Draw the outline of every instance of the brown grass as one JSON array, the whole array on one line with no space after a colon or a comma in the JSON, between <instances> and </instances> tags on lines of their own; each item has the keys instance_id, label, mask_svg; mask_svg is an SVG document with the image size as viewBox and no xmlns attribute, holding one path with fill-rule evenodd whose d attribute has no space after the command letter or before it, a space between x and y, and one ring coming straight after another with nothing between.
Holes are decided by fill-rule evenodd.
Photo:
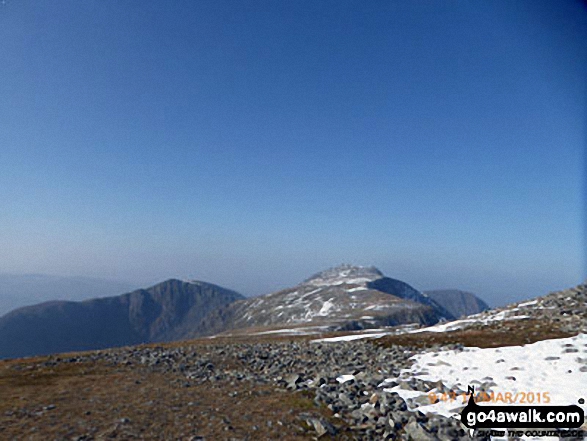
<instances>
[{"instance_id":1,"label":"brown grass","mask_svg":"<svg viewBox=\"0 0 587 441\"><path fill-rule=\"evenodd\" d=\"M217 382L185 387L185 379L175 374L154 373L143 367L114 367L103 364L77 363L63 364L53 367L41 367L27 359L0 363L0 439L29 439L36 440L73 438L85 435L92 439L189 439L196 436L202 436L209 440L239 439L296 440L312 439L315 433L307 428L299 418L300 413L310 413L330 418L328 410L314 406L312 392L293 393L270 386L255 387L246 382Z\"/></svg>"}]
</instances>

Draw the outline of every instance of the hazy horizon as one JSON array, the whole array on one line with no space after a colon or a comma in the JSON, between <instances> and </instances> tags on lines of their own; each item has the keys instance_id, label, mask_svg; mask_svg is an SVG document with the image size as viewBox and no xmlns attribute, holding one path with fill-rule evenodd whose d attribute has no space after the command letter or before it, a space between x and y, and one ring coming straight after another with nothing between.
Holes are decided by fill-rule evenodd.
<instances>
[{"instance_id":1,"label":"hazy horizon","mask_svg":"<svg viewBox=\"0 0 587 441\"><path fill-rule=\"evenodd\" d=\"M248 278L246 274L231 274L235 284L245 288L240 290L235 286L217 281L178 275L142 280L107 279L98 277L34 273L0 273L0 296L7 290L6 279L14 281L35 278L46 279L54 284L48 286L47 293L55 292L56 282L61 281L65 283L78 282L83 283L92 288L84 293L78 285L72 292L64 291L58 294L36 293L36 300L32 301L35 297L30 295L16 307L24 306L51 300L66 300L79 301L99 297L120 295L134 290L147 288L170 279L189 280L197 280L221 286L235 291L248 297L264 295L297 285L315 273L339 265L332 265L307 274L297 280L281 281L268 286L264 291L250 291L246 289L246 284L241 281ZM462 286L425 285L396 276L383 271L384 276L399 279L421 291L452 289L471 292L487 302L491 307L498 307L506 304L541 296L551 292L566 289L573 286L553 286L547 287L538 283L536 292L515 291L516 287L513 283L514 290L505 285L506 281L500 282L506 286L500 298L488 297L483 294L483 286L480 290L468 289ZM6 309L2 303L17 303L14 298L0 298L0 308L6 312L14 308ZM107 289L98 296L99 289ZM102 281L112 285L101 286ZM118 290L114 290L116 286L122 287ZM1 302L4 300L10 300L10 302ZM372 266L370 265L357 265L361 266ZM0 316L4 313L0 310ZM241 276L241 280L237 279Z\"/></svg>"},{"instance_id":2,"label":"hazy horizon","mask_svg":"<svg viewBox=\"0 0 587 441\"><path fill-rule=\"evenodd\" d=\"M148 285L173 277L203 280L250 295L264 294L299 283L313 273L343 263L377 266L387 276L405 281L419 290L454 288L473 292L494 306L577 285L587 279L585 216L587 121L587 9L581 1L409 2L300 1L294 2L181 1L177 2L65 1L48 3L20 0L0 4L0 217L0 273L90 277Z\"/></svg>"}]
</instances>

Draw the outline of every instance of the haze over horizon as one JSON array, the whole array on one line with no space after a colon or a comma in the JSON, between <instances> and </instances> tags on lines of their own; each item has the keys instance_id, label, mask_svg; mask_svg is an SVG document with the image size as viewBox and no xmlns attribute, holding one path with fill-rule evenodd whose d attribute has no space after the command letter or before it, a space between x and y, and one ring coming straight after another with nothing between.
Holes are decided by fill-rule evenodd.
<instances>
[{"instance_id":1,"label":"haze over horizon","mask_svg":"<svg viewBox=\"0 0 587 441\"><path fill-rule=\"evenodd\" d=\"M145 286L173 277L199 279L255 296L299 283L313 273L341 263L376 266L389 277L400 279L420 290L455 288L473 292L493 306L577 285L587 278L585 255L585 151L587 132L587 11L580 1L402 2L301 1L297 2L178 1L173 3L119 1L65 1L48 3L19 0L0 4L0 227L0 273L38 273L119 280Z\"/></svg>"}]
</instances>

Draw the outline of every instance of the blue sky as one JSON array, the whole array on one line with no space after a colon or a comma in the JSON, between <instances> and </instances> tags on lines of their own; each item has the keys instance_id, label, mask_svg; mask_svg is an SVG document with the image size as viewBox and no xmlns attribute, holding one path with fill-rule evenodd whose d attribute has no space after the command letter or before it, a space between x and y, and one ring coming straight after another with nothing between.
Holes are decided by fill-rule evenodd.
<instances>
[{"instance_id":1,"label":"blue sky","mask_svg":"<svg viewBox=\"0 0 587 441\"><path fill-rule=\"evenodd\" d=\"M150 284L170 277L195 278L227 286L253 296L297 283L315 271L344 262L377 266L385 273L422 289L455 287L476 292L493 305L578 284L587 277L584 252L587 36L587 8L579 1L413 2L283 1L71 1L47 2L8 0L0 10L0 272L93 276Z\"/></svg>"}]
</instances>

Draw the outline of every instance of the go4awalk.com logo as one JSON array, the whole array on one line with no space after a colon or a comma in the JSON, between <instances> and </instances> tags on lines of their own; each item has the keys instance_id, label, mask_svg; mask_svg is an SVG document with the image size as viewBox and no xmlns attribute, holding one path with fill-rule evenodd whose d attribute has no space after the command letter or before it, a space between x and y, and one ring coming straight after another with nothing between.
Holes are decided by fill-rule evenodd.
<instances>
[{"instance_id":1,"label":"go4awalk.com logo","mask_svg":"<svg viewBox=\"0 0 587 441\"><path fill-rule=\"evenodd\" d=\"M503 406L477 405L474 400L474 388L469 386L468 391L470 397L467 405L461 413L461 422L467 427L473 429L496 428L546 428L569 429L582 427L584 421L584 413L581 407L576 405L562 406L539 405L535 406Z\"/></svg>"}]
</instances>

